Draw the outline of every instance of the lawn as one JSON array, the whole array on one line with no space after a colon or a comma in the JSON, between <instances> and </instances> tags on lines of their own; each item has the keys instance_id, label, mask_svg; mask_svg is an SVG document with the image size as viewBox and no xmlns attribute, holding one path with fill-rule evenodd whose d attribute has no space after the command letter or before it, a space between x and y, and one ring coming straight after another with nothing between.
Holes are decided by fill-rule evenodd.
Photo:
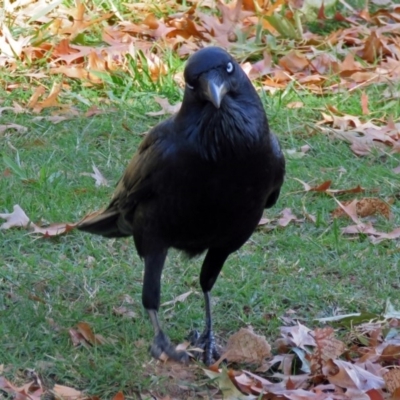
<instances>
[{"instance_id":1,"label":"lawn","mask_svg":"<svg viewBox=\"0 0 400 400\"><path fill-rule=\"evenodd\" d=\"M212 292L215 331L222 346L231 334L249 325L271 343L280 335L281 317L289 315L310 327L322 326L316 318L356 312L382 313L389 298L396 309L400 309L399 240L386 240L374 245L367 234L343 235L341 229L353 223L348 217L333 219L331 213L337 206L334 197L322 192L305 191L298 179L315 186L331 179L333 189L350 189L360 185L366 192L336 196L341 201L367 197L376 197L391 203L392 218L388 220L379 214L372 217L374 227L387 233L400 225L399 200L399 175L392 170L399 166L399 153L373 151L365 157L356 156L345 142L330 138L314 125L329 106L335 106L341 113L369 119L362 115L361 96L366 93L371 117L386 119L391 115L396 122L400 117L399 101L384 102L381 95L389 84L379 83L350 91L343 90L320 96L292 85L277 91L263 91L256 81L273 131L277 133L287 157L287 176L278 204L264 215L271 221L260 227L243 247L229 258ZM21 229L0 230L0 374L19 385L27 382L32 371L41 378L45 386L66 385L107 400L121 390L127 399L134 399L151 392L178 398L201 398L214 388L199 370L187 389L175 387L168 376L155 373L156 364L147 351L152 338L152 328L141 306L142 262L135 251L132 239L108 240L74 230L65 235L45 239ZM0 135L0 213L11 212L14 205L19 204L34 222L76 222L88 213L106 205L119 178L146 131L167 116L151 117L145 113L160 110L154 97L165 96L173 103L181 100L183 92L173 79L174 74L183 71L185 61L172 52L165 52L165 59L170 68L168 74L154 86L144 79L126 86L130 78L121 73L114 80L90 87L70 79L64 80L64 103L73 104L76 116L58 123L34 117L51 115L51 108L38 114L1 111L0 125L17 124L26 127L25 131L7 130ZM162 279L162 303L171 302L161 308L161 319L174 343L181 343L192 328L203 329L203 301L198 279L202 256L188 261L181 253L171 250ZM22 74L26 65L13 72L0 68L0 107L13 107L14 102L27 104L39 80ZM73 345L69 331L83 320L107 341L101 345ZM109 186L97 186L90 175L94 164L108 181ZM278 221L284 208L289 208L298 219L283 227ZM53 80L60 81L58 75L41 80L49 91ZM184 302L174 301L179 295L190 292ZM94 116L84 116L94 105L97 111ZM310 148L305 154L299 149L306 145ZM303 104L298 108L291 108L294 102Z\"/></svg>"}]
</instances>

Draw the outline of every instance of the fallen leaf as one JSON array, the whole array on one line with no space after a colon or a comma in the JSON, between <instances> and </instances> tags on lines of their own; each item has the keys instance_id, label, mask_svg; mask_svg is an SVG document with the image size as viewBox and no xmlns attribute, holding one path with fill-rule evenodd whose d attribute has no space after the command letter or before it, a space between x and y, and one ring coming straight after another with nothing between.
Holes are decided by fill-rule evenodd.
<instances>
[{"instance_id":1,"label":"fallen leaf","mask_svg":"<svg viewBox=\"0 0 400 400\"><path fill-rule=\"evenodd\" d=\"M121 391L119 392L114 396L112 400L123 400L125 399L124 395Z\"/></svg>"},{"instance_id":2,"label":"fallen leaf","mask_svg":"<svg viewBox=\"0 0 400 400\"><path fill-rule=\"evenodd\" d=\"M235 385L230 378L225 368L218 372L215 372L210 370L204 369L204 371L208 377L218 384L219 388L223 395L223 400L255 400L259 397L252 395L247 395L243 394L237 389Z\"/></svg>"},{"instance_id":3,"label":"fallen leaf","mask_svg":"<svg viewBox=\"0 0 400 400\"><path fill-rule=\"evenodd\" d=\"M9 130L14 130L20 133L24 133L28 131L28 128L25 127L21 125L13 123L7 123L9 124L0 125L0 134L2 134Z\"/></svg>"},{"instance_id":4,"label":"fallen leaf","mask_svg":"<svg viewBox=\"0 0 400 400\"><path fill-rule=\"evenodd\" d=\"M23 210L19 205L14 205L12 213L1 213L0 216L1 219L5 219L7 222L3 223L0 227L1 230L8 229L14 227L19 227L26 228L30 226L30 220Z\"/></svg>"},{"instance_id":5,"label":"fallen leaf","mask_svg":"<svg viewBox=\"0 0 400 400\"><path fill-rule=\"evenodd\" d=\"M345 344L341 341L335 338L334 331L330 326L325 328L317 328L311 333L314 338L316 344L316 348L313 354L310 356L311 360L311 371L314 373L321 373L323 365L330 359L334 360L344 353L346 348Z\"/></svg>"},{"instance_id":6,"label":"fallen leaf","mask_svg":"<svg viewBox=\"0 0 400 400\"><path fill-rule=\"evenodd\" d=\"M174 305L178 302L184 302L190 294L195 293L191 290L189 291L184 293L178 296L172 300L166 302L160 305L163 307L164 307L168 305Z\"/></svg>"},{"instance_id":7,"label":"fallen leaf","mask_svg":"<svg viewBox=\"0 0 400 400\"><path fill-rule=\"evenodd\" d=\"M77 325L77 331L84 337L87 342L91 344L91 345L100 344L100 342L96 336L93 332L89 324L85 322L79 322Z\"/></svg>"},{"instance_id":8,"label":"fallen leaf","mask_svg":"<svg viewBox=\"0 0 400 400\"><path fill-rule=\"evenodd\" d=\"M113 307L113 313L127 318L137 318L137 313L129 309L129 308L125 306L121 306L119 307Z\"/></svg>"},{"instance_id":9,"label":"fallen leaf","mask_svg":"<svg viewBox=\"0 0 400 400\"><path fill-rule=\"evenodd\" d=\"M346 204L339 202L336 198L335 200L337 204L338 204L340 209L357 224L360 222L358 217L357 210L357 203L358 201L356 199L351 201Z\"/></svg>"},{"instance_id":10,"label":"fallen leaf","mask_svg":"<svg viewBox=\"0 0 400 400\"><path fill-rule=\"evenodd\" d=\"M335 360L329 359L322 369L323 373L327 376L329 382L344 388L348 389L350 388L365 391L372 389L380 389L384 387L384 381L382 377L374 375L357 365L349 362L338 359Z\"/></svg>"},{"instance_id":11,"label":"fallen leaf","mask_svg":"<svg viewBox=\"0 0 400 400\"><path fill-rule=\"evenodd\" d=\"M296 50L292 50L285 55L279 59L279 65L291 73L293 73L301 71L306 68L309 64L309 61L305 55Z\"/></svg>"},{"instance_id":12,"label":"fallen leaf","mask_svg":"<svg viewBox=\"0 0 400 400\"><path fill-rule=\"evenodd\" d=\"M57 384L55 384L52 390L57 399L68 400L79 400L84 398L85 397L84 393L73 388Z\"/></svg>"},{"instance_id":13,"label":"fallen leaf","mask_svg":"<svg viewBox=\"0 0 400 400\"><path fill-rule=\"evenodd\" d=\"M228 340L224 354L222 357L227 359L231 362L248 363L261 365L265 359L271 355L271 347L264 336L257 335L251 328L241 328L238 332L230 336Z\"/></svg>"},{"instance_id":14,"label":"fallen leaf","mask_svg":"<svg viewBox=\"0 0 400 400\"><path fill-rule=\"evenodd\" d=\"M258 224L260 226L265 225L271 222L271 220L266 218L261 218Z\"/></svg>"},{"instance_id":15,"label":"fallen leaf","mask_svg":"<svg viewBox=\"0 0 400 400\"><path fill-rule=\"evenodd\" d=\"M289 208L285 208L282 212L281 214L282 216L278 221L278 225L282 227L286 227L291 221L300 222L304 221L303 220L296 217Z\"/></svg>"},{"instance_id":16,"label":"fallen leaf","mask_svg":"<svg viewBox=\"0 0 400 400\"><path fill-rule=\"evenodd\" d=\"M72 342L73 346L76 346L74 347L81 345L81 344L87 347L89 344L81 333L75 329L69 329L68 332Z\"/></svg>"},{"instance_id":17,"label":"fallen leaf","mask_svg":"<svg viewBox=\"0 0 400 400\"><path fill-rule=\"evenodd\" d=\"M182 103L181 102L174 104L176 105L171 105L168 100L168 99L164 98L156 97L153 99L161 106L161 110L156 112L147 112L146 115L153 116L159 116L169 114L174 114L179 111L180 108Z\"/></svg>"},{"instance_id":18,"label":"fallen leaf","mask_svg":"<svg viewBox=\"0 0 400 400\"><path fill-rule=\"evenodd\" d=\"M100 186L109 186L108 182L107 181L96 166L94 163L92 166L94 173L81 173L82 176L89 176L95 179L95 186L99 187Z\"/></svg>"},{"instance_id":19,"label":"fallen leaf","mask_svg":"<svg viewBox=\"0 0 400 400\"><path fill-rule=\"evenodd\" d=\"M366 217L378 214L383 216L387 219L390 219L391 213L390 205L384 201L378 198L362 198L362 199L350 201L347 201L340 203L344 206L350 206L351 203L355 202L355 209L357 217ZM339 206L332 213L333 218L340 217L348 215L344 209ZM354 203L351 207L354 208ZM353 211L350 212L353 213Z\"/></svg>"},{"instance_id":20,"label":"fallen leaf","mask_svg":"<svg viewBox=\"0 0 400 400\"><path fill-rule=\"evenodd\" d=\"M282 327L281 332L282 336L291 343L300 348L305 348L305 346L311 346L315 347L316 343L311 330L305 326L298 322L297 325L289 327Z\"/></svg>"},{"instance_id":21,"label":"fallen leaf","mask_svg":"<svg viewBox=\"0 0 400 400\"><path fill-rule=\"evenodd\" d=\"M297 102L299 101L295 102L291 102L286 105L287 108L292 109L302 108L305 105L301 102Z\"/></svg>"},{"instance_id":22,"label":"fallen leaf","mask_svg":"<svg viewBox=\"0 0 400 400\"><path fill-rule=\"evenodd\" d=\"M61 223L51 224L45 227L39 226L32 222L19 205L14 205L12 213L4 213L0 214L0 218L7 221L0 226L0 229L9 229L13 227L19 227L27 229L31 232L40 234L44 237L49 237L58 236L69 232L75 228L77 224Z\"/></svg>"},{"instance_id":23,"label":"fallen leaf","mask_svg":"<svg viewBox=\"0 0 400 400\"><path fill-rule=\"evenodd\" d=\"M388 370L383 376L383 378L385 382L387 390L392 394L398 389L400 388L400 369L396 368L395 368Z\"/></svg>"},{"instance_id":24,"label":"fallen leaf","mask_svg":"<svg viewBox=\"0 0 400 400\"><path fill-rule=\"evenodd\" d=\"M369 109L368 108L368 96L364 91L361 95L361 102L362 114L365 115L369 115L370 113Z\"/></svg>"}]
</instances>

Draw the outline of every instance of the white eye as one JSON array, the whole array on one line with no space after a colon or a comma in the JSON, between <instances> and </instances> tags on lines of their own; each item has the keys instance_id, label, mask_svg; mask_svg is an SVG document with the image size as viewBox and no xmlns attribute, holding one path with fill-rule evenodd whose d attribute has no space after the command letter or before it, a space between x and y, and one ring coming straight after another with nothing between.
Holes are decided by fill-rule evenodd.
<instances>
[{"instance_id":1,"label":"white eye","mask_svg":"<svg viewBox=\"0 0 400 400\"><path fill-rule=\"evenodd\" d=\"M194 87L190 85L187 83L186 82L186 86L190 89L193 90L194 88Z\"/></svg>"},{"instance_id":2,"label":"white eye","mask_svg":"<svg viewBox=\"0 0 400 400\"><path fill-rule=\"evenodd\" d=\"M226 67L226 71L229 73L232 73L234 68L233 64L230 62L229 61Z\"/></svg>"}]
</instances>

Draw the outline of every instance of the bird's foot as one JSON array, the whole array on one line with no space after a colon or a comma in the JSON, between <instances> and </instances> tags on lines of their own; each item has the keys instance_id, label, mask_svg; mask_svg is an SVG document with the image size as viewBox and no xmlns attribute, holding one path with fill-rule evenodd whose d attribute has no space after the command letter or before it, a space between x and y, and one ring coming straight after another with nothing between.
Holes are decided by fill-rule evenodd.
<instances>
[{"instance_id":1,"label":"bird's foot","mask_svg":"<svg viewBox=\"0 0 400 400\"><path fill-rule=\"evenodd\" d=\"M212 364L213 358L216 362L220 357L220 355L218 351L213 331L211 330L206 330L200 335L198 331L194 331L189 334L189 339L192 345L197 348L199 348L204 351L196 354L197 358L203 357L203 362L208 366Z\"/></svg>"},{"instance_id":2,"label":"bird's foot","mask_svg":"<svg viewBox=\"0 0 400 400\"><path fill-rule=\"evenodd\" d=\"M184 351L177 351L173 345L171 344L170 340L166 334L161 330L154 338L153 342L150 349L151 354L154 358L159 359L163 353L173 360L182 363L186 364L189 362L189 358L188 354Z\"/></svg>"}]
</instances>

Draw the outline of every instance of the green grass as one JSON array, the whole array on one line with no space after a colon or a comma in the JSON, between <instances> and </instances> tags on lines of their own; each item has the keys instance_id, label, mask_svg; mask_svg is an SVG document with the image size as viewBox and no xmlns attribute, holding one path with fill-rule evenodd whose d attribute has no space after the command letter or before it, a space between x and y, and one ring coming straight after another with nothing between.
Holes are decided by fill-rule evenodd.
<instances>
[{"instance_id":1,"label":"green grass","mask_svg":"<svg viewBox=\"0 0 400 400\"><path fill-rule=\"evenodd\" d=\"M273 219L287 206L298 216L303 217L303 208L317 216L317 224L305 222L274 229L260 228L242 249L230 257L213 291L215 329L222 344L231 333L249 324L272 341L279 336L280 316L291 309L310 326L318 325L312 318L331 315L339 307L341 313L359 311L382 312L387 297L399 308L398 291L400 280L398 273L400 254L396 241L387 241L375 246L364 236L351 239L340 234L340 228L350 224L350 220L340 219L333 223L330 214L336 205L333 199L323 194L301 193L301 186L294 178L317 183L331 179L335 188L349 188L358 185L371 189L379 188L378 196L383 199L398 196L398 179L390 170L399 164L399 156L356 158L345 143L331 141L321 134L309 135L304 123L315 121L326 104L335 104L345 113L360 114L359 92L322 98L290 91L285 95L263 96L271 127L278 134L285 150L308 144L312 147L302 159L287 159L287 177L279 203L266 215ZM0 362L5 365L6 376L14 380L26 369L35 369L49 386L54 382L67 385L109 398L121 389L128 398L136 398L139 393L153 389L162 390L168 379L150 372L148 346L152 338L152 330L141 305L142 264L130 239L107 240L76 231L54 239L41 239L15 229L0 232L2 257L0 275ZM106 205L113 188L96 188L93 179L80 174L90 172L93 162L111 183L115 184L146 130L159 120L145 117L145 111L157 107L152 100L153 93L140 94L131 92L127 102L115 103L116 111L87 118L77 118L54 125L44 121L32 122L32 115L4 113L1 121L18 123L29 128L26 134L8 132L1 140L1 154L19 164L18 171L4 177L5 163L0 168L1 212L11 211L14 204L20 204L34 221L77 221L89 211ZM163 277L163 303L189 290L195 291L185 302L163 308L161 314L166 329L174 342L181 342L192 328L202 329L203 303L197 280L202 257L189 261L176 252L171 250ZM87 321L96 332L111 340L109 344L90 348L74 348L67 332L80 321ZM126 305L138 315L132 320L113 314L113 308L124 304L124 295L132 296L133 304ZM400 224L398 200L393 206L394 219L389 222L378 216L374 226L389 230ZM379 113L381 86L368 88L371 109ZM287 103L300 100L306 105L301 109L286 109ZM388 112L398 119L400 109L394 105ZM19 92L8 98L6 104L19 98ZM179 97L178 91L170 97Z\"/></svg>"},{"instance_id":2,"label":"green grass","mask_svg":"<svg viewBox=\"0 0 400 400\"><path fill-rule=\"evenodd\" d=\"M283 228L260 227L243 247L229 258L212 292L215 329L219 342L223 344L232 333L249 324L271 342L279 336L280 318L289 310L295 310L294 316L310 327L319 325L313 318L363 310L378 313L384 309L386 299L390 298L396 309L400 309L398 269L400 254L398 241L385 241L375 246L363 235L351 239L341 234L340 229L352 223L347 219L332 220L331 213L337 206L331 197L318 193L304 193L295 178L317 184L332 179L334 188L350 188L360 185L380 192L357 195L394 199L392 221L387 221L378 216L374 220L374 227L388 231L400 225L398 177L391 170L399 165L400 155L356 157L345 143L331 140L310 128L328 104L335 105L343 113L361 115L360 91L320 97L289 88L281 93L262 96L272 129L278 134L284 149L298 149L307 143L312 149L301 159L287 157L287 176L279 203L265 215L273 220L287 206L300 218L304 218L304 209L317 217L316 225L306 220ZM131 239L109 240L76 231L53 239L38 238L18 229L0 231L0 365L4 363L4 375L15 383L27 382L26 371L34 368L48 388L58 382L108 399L121 389L128 399L140 398L138 394L153 390L181 399L198 390L208 390L201 372L189 382L194 391L172 392L180 389L167 377L156 372L147 349L153 337L151 326L141 306L142 262L137 255ZM71 90L62 92L61 100L79 109L82 116L55 125L44 120L34 122L32 114L1 113L0 124L15 123L28 127L27 133L6 132L0 137L0 213L12 211L13 205L19 204L33 221L54 222L78 221L88 212L106 205L116 183L146 131L160 120L145 115L146 111L159 109L152 97L163 95L173 102L181 99L182 93L172 76L184 66L172 52L165 55L170 74L155 84L142 73L132 60L127 74L117 73L109 76L103 87L89 88L70 80ZM189 261L176 251L171 251L163 274L162 303L190 290L194 292L183 302L161 308L161 319L173 342L180 343L193 328L202 329L204 316L202 296L198 281L202 257ZM30 81L21 74L1 71L0 107L27 103L37 82ZM109 341L105 345L86 348L73 346L67 332L80 321L87 321L96 333L102 334ZM383 84L366 88L373 117L400 117L399 102L382 103ZM110 187L96 187L92 178L81 174L90 171L94 163L111 183ZM114 314L113 308L124 305L137 314L132 320ZM82 114L92 103L105 110L104 114L86 118ZM294 100L305 103L302 109L290 109L285 106ZM3 89L13 82L23 86L10 92ZM52 81L40 81L51 89ZM347 201L355 196L346 195L340 198ZM132 298L132 303L125 303L127 294ZM101 2L106 9L109 2ZM51 115L48 110L40 115Z\"/></svg>"}]
</instances>

